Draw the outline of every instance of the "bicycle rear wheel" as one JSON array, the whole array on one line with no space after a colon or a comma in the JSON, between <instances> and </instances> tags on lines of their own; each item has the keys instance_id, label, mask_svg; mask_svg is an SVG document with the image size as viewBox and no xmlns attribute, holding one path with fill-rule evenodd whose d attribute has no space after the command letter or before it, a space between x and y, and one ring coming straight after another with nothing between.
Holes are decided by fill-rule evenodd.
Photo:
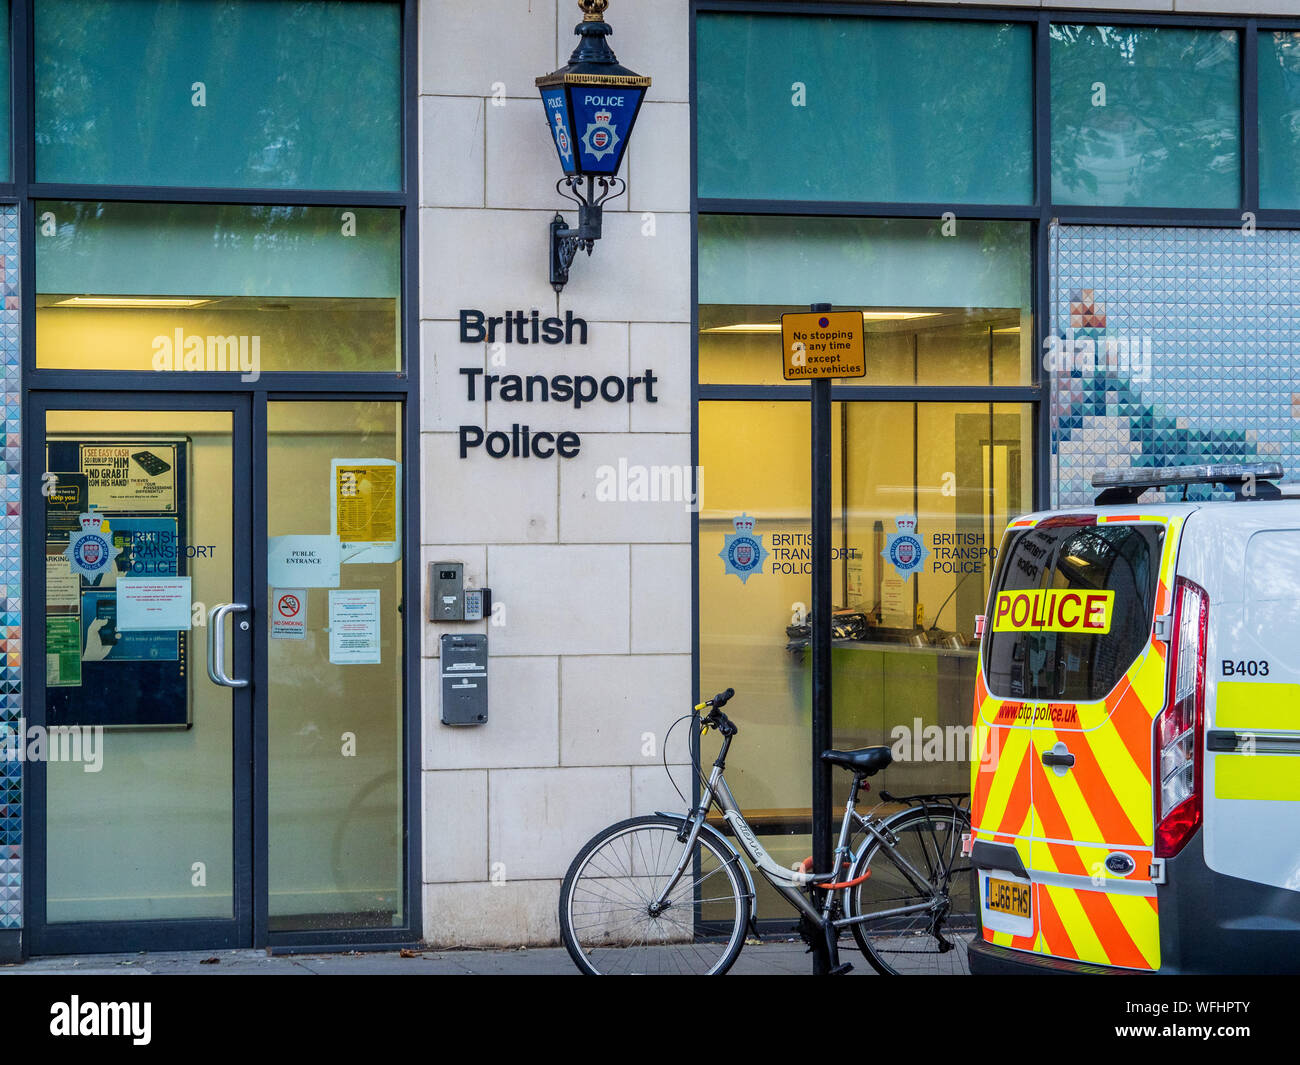
<instances>
[{"instance_id":1,"label":"bicycle rear wheel","mask_svg":"<svg viewBox=\"0 0 1300 1065\"><path fill-rule=\"evenodd\" d=\"M731 967L742 948L750 914L748 893L735 852L701 832L689 863L660 910L652 905L664 890L683 855L685 844L677 840L683 819L652 815L629 819L610 826L587 843L570 865L561 889L559 920L563 943L578 968L588 975L656 974L721 975ZM710 935L697 934L696 906Z\"/></svg>"},{"instance_id":2,"label":"bicycle rear wheel","mask_svg":"<svg viewBox=\"0 0 1300 1065\"><path fill-rule=\"evenodd\" d=\"M968 947L978 932L977 892L974 887L975 874L970 859L961 855L961 836L969 830L969 816L960 808L936 805L902 811L889 819L884 826L898 838L894 848L929 884L925 891L908 876L890 851L872 838L852 866L850 880L871 873L866 881L846 890L845 916L869 915L911 905L930 904L926 910L850 925L854 937L864 956L879 973L890 975L940 974L969 974Z\"/></svg>"}]
</instances>

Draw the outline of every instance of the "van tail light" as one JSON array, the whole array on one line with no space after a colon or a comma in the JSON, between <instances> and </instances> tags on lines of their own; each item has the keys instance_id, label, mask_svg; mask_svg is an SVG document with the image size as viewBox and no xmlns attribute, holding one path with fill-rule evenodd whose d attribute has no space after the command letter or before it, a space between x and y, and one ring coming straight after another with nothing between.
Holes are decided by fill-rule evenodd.
<instances>
[{"instance_id":1,"label":"van tail light","mask_svg":"<svg viewBox=\"0 0 1300 1065\"><path fill-rule=\"evenodd\" d=\"M1174 640L1169 653L1168 703L1156 720L1155 856L1165 858L1177 855L1202 822L1204 747L1203 743L1205 671L1208 607L1208 596L1200 586L1180 576L1175 585Z\"/></svg>"}]
</instances>

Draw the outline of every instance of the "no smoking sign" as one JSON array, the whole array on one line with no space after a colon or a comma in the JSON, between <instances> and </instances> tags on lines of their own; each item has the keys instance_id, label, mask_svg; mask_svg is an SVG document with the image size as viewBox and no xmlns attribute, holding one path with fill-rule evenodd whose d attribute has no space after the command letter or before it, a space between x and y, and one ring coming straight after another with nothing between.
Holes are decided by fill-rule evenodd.
<instances>
[{"instance_id":1,"label":"no smoking sign","mask_svg":"<svg viewBox=\"0 0 1300 1065\"><path fill-rule=\"evenodd\" d=\"M273 603L271 633L272 639L290 639L305 640L306 630L307 591L303 589L281 589L273 593Z\"/></svg>"}]
</instances>

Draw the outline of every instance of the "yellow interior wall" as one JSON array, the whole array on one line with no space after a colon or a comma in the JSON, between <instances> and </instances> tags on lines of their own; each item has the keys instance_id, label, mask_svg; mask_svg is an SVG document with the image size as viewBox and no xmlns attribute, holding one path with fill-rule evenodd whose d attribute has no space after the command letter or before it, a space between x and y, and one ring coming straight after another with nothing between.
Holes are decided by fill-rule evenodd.
<instances>
[{"instance_id":1,"label":"yellow interior wall","mask_svg":"<svg viewBox=\"0 0 1300 1065\"><path fill-rule=\"evenodd\" d=\"M771 573L772 558L743 584L718 557L734 516L748 513L769 552L778 533L810 533L809 413L807 403L705 402L700 407L701 516L700 523L700 594L701 688L705 696L730 685L738 689L737 720L745 722L744 757L734 759L728 774L741 805L759 808L805 808L810 786L809 726L802 664L786 650L786 626L796 622L810 604L811 575ZM915 514L929 554L923 569L903 583L905 602L918 598L927 630L938 616L939 629L972 637L976 601L982 605L989 577L987 557L980 573L934 572L934 533L983 532L985 546L995 545L1007 518L1029 508L1032 466L1032 415L1029 405L1000 405L992 409L994 437L1019 439L1022 467L1018 484L1000 486L989 539L983 464L959 465L959 457L974 450L982 454L989 431L989 404L860 403L834 405L834 545L851 547L861 555L863 596L849 601L841 562L832 563L834 605L871 611L876 575L894 572L879 552L899 516ZM841 413L847 428L846 508L840 509ZM890 742L887 735L855 736L854 742ZM883 525L879 544L873 530L877 520ZM914 653L933 656L938 652L926 646ZM945 712L964 720L964 707Z\"/></svg>"},{"instance_id":2,"label":"yellow interior wall","mask_svg":"<svg viewBox=\"0 0 1300 1065\"><path fill-rule=\"evenodd\" d=\"M359 371L394 372L401 368L397 300L371 299L285 299L270 301L227 299L200 307L164 309L65 307L51 305L65 296L39 296L36 330L37 366L44 368L154 371L155 337L164 336L173 340L178 327L187 336L259 336L260 371Z\"/></svg>"}]
</instances>

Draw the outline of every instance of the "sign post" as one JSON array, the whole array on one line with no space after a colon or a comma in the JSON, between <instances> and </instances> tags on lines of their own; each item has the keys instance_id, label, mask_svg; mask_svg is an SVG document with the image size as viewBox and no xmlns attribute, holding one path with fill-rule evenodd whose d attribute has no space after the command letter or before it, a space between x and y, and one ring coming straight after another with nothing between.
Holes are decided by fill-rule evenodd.
<instances>
[{"instance_id":1,"label":"sign post","mask_svg":"<svg viewBox=\"0 0 1300 1065\"><path fill-rule=\"evenodd\" d=\"M813 559L811 601L812 792L812 830L813 870L821 872L829 871L833 854L831 839L831 767L820 758L832 743L831 714L832 698L831 637L832 593L830 564L832 544L832 425L831 382L834 377L865 377L864 321L860 312L832 312L830 304L813 304L808 313L782 315L785 379L809 381L811 390L811 547ZM826 938L813 938L813 974L830 974L830 958ZM814 898L820 900L823 892L814 890Z\"/></svg>"}]
</instances>

